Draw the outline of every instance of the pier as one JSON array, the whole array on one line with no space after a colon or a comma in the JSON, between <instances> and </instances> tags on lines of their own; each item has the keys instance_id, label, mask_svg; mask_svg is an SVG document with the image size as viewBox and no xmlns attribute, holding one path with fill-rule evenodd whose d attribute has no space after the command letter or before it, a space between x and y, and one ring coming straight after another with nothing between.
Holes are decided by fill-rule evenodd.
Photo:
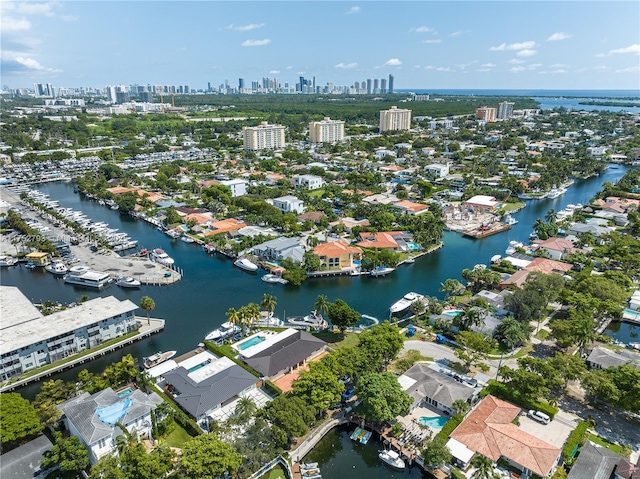
<instances>
[{"instance_id":1,"label":"pier","mask_svg":"<svg viewBox=\"0 0 640 479\"><path fill-rule=\"evenodd\" d=\"M497 222L489 225L483 225L477 228L469 229L462 232L463 236L472 238L476 239L480 239L499 233L509 230L513 227L509 224Z\"/></svg>"},{"instance_id":2,"label":"pier","mask_svg":"<svg viewBox=\"0 0 640 479\"><path fill-rule=\"evenodd\" d=\"M164 320L152 318L148 320L144 317L136 316L139 326L138 333L108 346L96 349L88 353L84 351L77 353L78 357L69 361L62 360L59 364L54 363L41 372L29 376L4 385L0 386L0 393L7 392L53 375L60 372L88 362L100 356L103 356L116 350L151 336L162 331L166 325Z\"/></svg>"}]
</instances>

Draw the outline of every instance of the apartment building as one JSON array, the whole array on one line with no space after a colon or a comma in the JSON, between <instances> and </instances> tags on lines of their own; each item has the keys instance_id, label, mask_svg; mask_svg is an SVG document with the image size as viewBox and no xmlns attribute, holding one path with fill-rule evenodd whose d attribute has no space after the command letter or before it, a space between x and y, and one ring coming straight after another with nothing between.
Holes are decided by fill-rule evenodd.
<instances>
[{"instance_id":1,"label":"apartment building","mask_svg":"<svg viewBox=\"0 0 640 479\"><path fill-rule=\"evenodd\" d=\"M310 141L313 143L336 143L344 140L344 128L345 122L340 120L332 120L328 117L326 117L321 121L317 121L309 123L309 129Z\"/></svg>"},{"instance_id":2,"label":"apartment building","mask_svg":"<svg viewBox=\"0 0 640 479\"><path fill-rule=\"evenodd\" d=\"M266 122L261 122L260 126L252 127L244 127L242 133L244 149L249 150L277 149L286 147L285 136L286 127L281 125L271 125Z\"/></svg>"},{"instance_id":3,"label":"apartment building","mask_svg":"<svg viewBox=\"0 0 640 479\"><path fill-rule=\"evenodd\" d=\"M391 131L409 130L411 125L411 110L407 109L399 109L395 106L393 106L388 110L384 110L380 111L380 123L379 128L380 132Z\"/></svg>"},{"instance_id":4,"label":"apartment building","mask_svg":"<svg viewBox=\"0 0 640 479\"><path fill-rule=\"evenodd\" d=\"M476 110L476 119L483 120L488 123L495 122L497 117L497 109L492 107L483 106Z\"/></svg>"}]
</instances>

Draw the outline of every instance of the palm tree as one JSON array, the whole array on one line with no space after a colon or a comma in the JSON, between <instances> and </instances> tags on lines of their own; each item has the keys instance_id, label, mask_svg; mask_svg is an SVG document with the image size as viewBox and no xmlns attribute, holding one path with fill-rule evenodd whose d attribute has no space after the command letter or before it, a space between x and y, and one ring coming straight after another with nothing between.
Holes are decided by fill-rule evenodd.
<instances>
[{"instance_id":1,"label":"palm tree","mask_svg":"<svg viewBox=\"0 0 640 479\"><path fill-rule=\"evenodd\" d=\"M239 422L244 423L248 421L253 415L256 411L257 407L253 399L249 397L245 396L239 399L236 405L234 412Z\"/></svg>"},{"instance_id":2,"label":"palm tree","mask_svg":"<svg viewBox=\"0 0 640 479\"><path fill-rule=\"evenodd\" d=\"M459 315L455 317L455 322L461 329L465 330L469 330L474 326L478 326L484 323L484 318L486 314L483 310L477 307L466 307Z\"/></svg>"},{"instance_id":3,"label":"palm tree","mask_svg":"<svg viewBox=\"0 0 640 479\"><path fill-rule=\"evenodd\" d=\"M245 318L250 331L255 321L259 320L260 316L260 306L255 303L249 303L246 307L246 316Z\"/></svg>"},{"instance_id":4,"label":"palm tree","mask_svg":"<svg viewBox=\"0 0 640 479\"><path fill-rule=\"evenodd\" d=\"M314 305L316 312L322 315L326 315L328 311L329 305L326 295L321 294L319 294Z\"/></svg>"},{"instance_id":5,"label":"palm tree","mask_svg":"<svg viewBox=\"0 0 640 479\"><path fill-rule=\"evenodd\" d=\"M544 223L542 219L538 218L537 218L534 223L533 227L536 232L540 232Z\"/></svg>"},{"instance_id":6,"label":"palm tree","mask_svg":"<svg viewBox=\"0 0 640 479\"><path fill-rule=\"evenodd\" d=\"M470 478L474 479L491 479L493 475L493 461L483 455L477 454L471 461L472 466L476 469Z\"/></svg>"},{"instance_id":7,"label":"palm tree","mask_svg":"<svg viewBox=\"0 0 640 479\"><path fill-rule=\"evenodd\" d=\"M550 223L555 223L557 220L557 214L553 208L552 208L548 210L545 216L546 221Z\"/></svg>"},{"instance_id":8,"label":"palm tree","mask_svg":"<svg viewBox=\"0 0 640 479\"><path fill-rule=\"evenodd\" d=\"M462 399L458 399L453 402L453 408L457 410L457 414L458 413L465 415L471 408L471 406L469 403Z\"/></svg>"},{"instance_id":9,"label":"palm tree","mask_svg":"<svg viewBox=\"0 0 640 479\"><path fill-rule=\"evenodd\" d=\"M147 296L143 296L140 301L140 307L146 311L147 312L147 316L148 324L150 324L150 319L149 314L155 307L155 303L153 299L151 297Z\"/></svg>"},{"instance_id":10,"label":"palm tree","mask_svg":"<svg viewBox=\"0 0 640 479\"><path fill-rule=\"evenodd\" d=\"M260 305L261 308L269 313L269 316L273 316L272 315L275 310L277 304L275 296L265 293L262 298Z\"/></svg>"},{"instance_id":11,"label":"palm tree","mask_svg":"<svg viewBox=\"0 0 640 479\"><path fill-rule=\"evenodd\" d=\"M464 290L464 285L457 280L449 278L442 283L439 291L445 293L445 300L447 301L451 296L461 294Z\"/></svg>"},{"instance_id":12,"label":"palm tree","mask_svg":"<svg viewBox=\"0 0 640 479\"><path fill-rule=\"evenodd\" d=\"M234 310L236 309L232 307L228 309L228 310L225 314L229 323L230 323L234 326L238 326L242 321L242 319L240 315L240 311Z\"/></svg>"}]
</instances>

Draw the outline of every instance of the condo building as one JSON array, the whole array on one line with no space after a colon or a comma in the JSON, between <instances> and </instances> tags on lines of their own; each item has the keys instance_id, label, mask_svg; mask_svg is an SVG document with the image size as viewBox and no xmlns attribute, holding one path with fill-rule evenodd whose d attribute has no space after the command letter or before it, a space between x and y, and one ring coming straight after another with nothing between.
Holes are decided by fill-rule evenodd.
<instances>
[{"instance_id":1,"label":"condo building","mask_svg":"<svg viewBox=\"0 0 640 479\"><path fill-rule=\"evenodd\" d=\"M380 111L380 124L379 128L380 132L390 131L409 130L411 125L411 110L407 109L399 109L395 106L393 106L388 110L384 110Z\"/></svg>"},{"instance_id":2,"label":"condo building","mask_svg":"<svg viewBox=\"0 0 640 479\"><path fill-rule=\"evenodd\" d=\"M274 149L283 148L286 146L285 137L285 131L286 127L281 125L271 125L266 122L261 122L260 126L252 127L247 127L243 128L243 142L245 150L251 150Z\"/></svg>"},{"instance_id":3,"label":"condo building","mask_svg":"<svg viewBox=\"0 0 640 479\"><path fill-rule=\"evenodd\" d=\"M496 121L497 113L497 109L490 107L484 106L476 109L476 119L483 120L488 123Z\"/></svg>"},{"instance_id":4,"label":"condo building","mask_svg":"<svg viewBox=\"0 0 640 479\"><path fill-rule=\"evenodd\" d=\"M326 117L321 121L316 121L309 124L310 141L313 143L336 143L344 140L344 128L345 122L340 120L332 120L328 117Z\"/></svg>"}]
</instances>

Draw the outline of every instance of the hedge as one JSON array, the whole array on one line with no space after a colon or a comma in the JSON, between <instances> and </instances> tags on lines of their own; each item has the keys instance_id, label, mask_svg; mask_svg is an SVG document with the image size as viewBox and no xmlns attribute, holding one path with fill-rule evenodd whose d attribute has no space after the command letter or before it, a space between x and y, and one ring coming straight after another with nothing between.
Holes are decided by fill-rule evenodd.
<instances>
[{"instance_id":1,"label":"hedge","mask_svg":"<svg viewBox=\"0 0 640 479\"><path fill-rule=\"evenodd\" d=\"M230 359L235 363L253 375L259 378L261 377L261 374L256 371L252 368L241 361L226 351L215 344L209 341L205 341L204 343L207 348L210 351L215 355L219 357L224 356Z\"/></svg>"},{"instance_id":2,"label":"hedge","mask_svg":"<svg viewBox=\"0 0 640 479\"><path fill-rule=\"evenodd\" d=\"M264 386L266 390L277 396L281 394L282 394L282 390L272 382L269 380L265 380L265 382Z\"/></svg>"},{"instance_id":3,"label":"hedge","mask_svg":"<svg viewBox=\"0 0 640 479\"><path fill-rule=\"evenodd\" d=\"M592 424L588 421L580 421L577 426L572 432L567 440L562 452L565 460L571 458L575 453L577 447L583 443L587 430Z\"/></svg>"},{"instance_id":4,"label":"hedge","mask_svg":"<svg viewBox=\"0 0 640 479\"><path fill-rule=\"evenodd\" d=\"M154 390L176 413L175 419L178 424L183 427L188 434L194 437L203 434L203 432L196 422L192 419L180 408L162 391L154 385L151 385L150 388Z\"/></svg>"},{"instance_id":5,"label":"hedge","mask_svg":"<svg viewBox=\"0 0 640 479\"><path fill-rule=\"evenodd\" d=\"M510 389L504 384L494 380L489 380L487 386L480 392L480 397L484 397L489 394L490 394L503 400L511 402L526 410L538 410L547 414L552 420L559 409L545 402L523 398Z\"/></svg>"},{"instance_id":6,"label":"hedge","mask_svg":"<svg viewBox=\"0 0 640 479\"><path fill-rule=\"evenodd\" d=\"M464 415L460 414L456 414L451 417L443 427L436 435L433 440L437 440L440 439L446 442L450 435L454 430L464 419Z\"/></svg>"},{"instance_id":7,"label":"hedge","mask_svg":"<svg viewBox=\"0 0 640 479\"><path fill-rule=\"evenodd\" d=\"M456 468L451 468L450 470L451 476L449 476L453 479L467 479L465 475L461 471Z\"/></svg>"}]
</instances>

